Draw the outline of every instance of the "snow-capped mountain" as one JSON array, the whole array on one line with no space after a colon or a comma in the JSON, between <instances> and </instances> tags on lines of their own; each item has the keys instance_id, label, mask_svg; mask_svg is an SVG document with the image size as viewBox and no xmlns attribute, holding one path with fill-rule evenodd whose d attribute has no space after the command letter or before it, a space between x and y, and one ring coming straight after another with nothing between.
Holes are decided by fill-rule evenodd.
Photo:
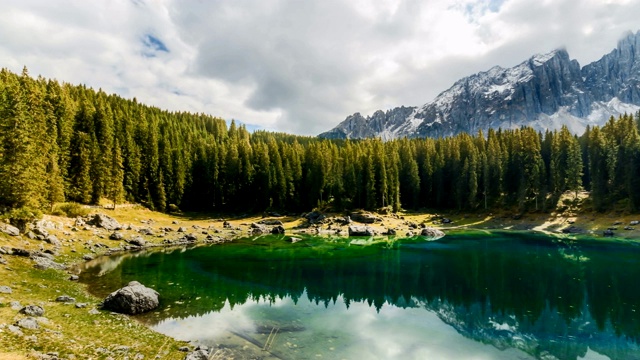
<instances>
[{"instance_id":1,"label":"snow-capped mountain","mask_svg":"<svg viewBox=\"0 0 640 360\"><path fill-rule=\"evenodd\" d=\"M505 69L498 66L459 80L452 87L438 95L434 100L420 107L400 107L385 111L376 111L372 116L364 117L359 113L349 116L332 130L319 135L324 138L356 138L379 137L386 140L401 137L444 137L463 132L474 133L491 128L518 128L522 126L530 126L538 130L557 129L566 124L574 133L582 133L588 125L601 125L613 116L625 113L634 113L640 110L640 32L631 33L618 43L618 47L597 61L581 68L576 60L571 60L565 49L559 49L543 55L536 55L514 67Z\"/></svg>"}]
</instances>

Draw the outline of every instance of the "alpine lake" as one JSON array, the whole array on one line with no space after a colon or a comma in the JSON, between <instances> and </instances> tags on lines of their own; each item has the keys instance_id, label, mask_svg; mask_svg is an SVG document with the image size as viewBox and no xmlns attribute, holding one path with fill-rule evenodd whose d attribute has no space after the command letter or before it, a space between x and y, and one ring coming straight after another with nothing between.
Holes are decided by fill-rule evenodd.
<instances>
[{"instance_id":1,"label":"alpine lake","mask_svg":"<svg viewBox=\"0 0 640 360\"><path fill-rule=\"evenodd\" d=\"M231 349L249 359L640 359L640 244L632 241L557 237L528 232L451 231L443 238L431 242L419 237L343 238L300 236L301 242L290 243L285 236L247 237L223 245L163 249L100 258L85 264L80 277L94 295L102 297L134 280L160 292L161 305L157 310L134 317L160 333L196 344Z\"/></svg>"}]
</instances>

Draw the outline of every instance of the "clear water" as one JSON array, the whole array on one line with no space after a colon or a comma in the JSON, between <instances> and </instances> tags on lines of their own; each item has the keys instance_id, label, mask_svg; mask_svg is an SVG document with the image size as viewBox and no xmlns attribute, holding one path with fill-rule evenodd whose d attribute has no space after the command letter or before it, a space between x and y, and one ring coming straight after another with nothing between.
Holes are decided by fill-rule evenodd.
<instances>
[{"instance_id":1,"label":"clear water","mask_svg":"<svg viewBox=\"0 0 640 360\"><path fill-rule=\"evenodd\" d=\"M418 239L375 239L366 246L354 246L348 238L307 238L296 244L287 243L284 237L269 236L243 239L225 245L187 249L172 249L104 258L88 263L80 277L95 295L104 296L134 279L161 293L161 308L138 318L156 330L178 339L231 348L247 358L282 359L640 359L640 247L631 242L557 239L536 234L465 232L429 242Z\"/></svg>"}]
</instances>

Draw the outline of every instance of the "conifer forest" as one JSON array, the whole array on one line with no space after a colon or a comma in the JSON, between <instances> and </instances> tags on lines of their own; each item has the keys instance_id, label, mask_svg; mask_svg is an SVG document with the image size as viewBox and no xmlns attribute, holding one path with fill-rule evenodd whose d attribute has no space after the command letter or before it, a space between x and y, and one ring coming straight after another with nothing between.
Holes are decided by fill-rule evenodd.
<instances>
[{"instance_id":1,"label":"conifer forest","mask_svg":"<svg viewBox=\"0 0 640 360\"><path fill-rule=\"evenodd\" d=\"M630 211L640 210L640 114L630 114L610 119L604 126L588 128L584 134L576 136L566 128L541 133L531 128L501 130L443 138L404 139L385 142L380 140L329 140L262 131L250 133L242 126L209 115L167 111L80 85L73 85L40 77L32 78L25 67L21 75L2 69L0 74L0 205L5 210L24 208L48 211L57 202L96 203L105 198L114 203L134 202L159 211L260 212L268 210L289 211L306 211L318 206L330 206L334 209L410 209L469 210L512 208L519 211L550 210L562 192L588 190L592 210L602 211L621 206Z\"/></svg>"}]
</instances>

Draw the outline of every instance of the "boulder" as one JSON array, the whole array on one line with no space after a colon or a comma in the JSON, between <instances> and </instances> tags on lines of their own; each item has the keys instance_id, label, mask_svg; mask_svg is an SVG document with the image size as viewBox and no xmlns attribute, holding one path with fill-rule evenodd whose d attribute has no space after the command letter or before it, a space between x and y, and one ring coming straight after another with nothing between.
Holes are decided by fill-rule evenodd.
<instances>
[{"instance_id":1,"label":"boulder","mask_svg":"<svg viewBox=\"0 0 640 360\"><path fill-rule=\"evenodd\" d=\"M152 310L159 306L159 294L154 290L143 285L136 281L132 281L126 286L108 295L105 299L102 307L103 309L121 313L134 315Z\"/></svg>"},{"instance_id":2,"label":"boulder","mask_svg":"<svg viewBox=\"0 0 640 360\"><path fill-rule=\"evenodd\" d=\"M223 224L223 228L227 229L231 229L232 227L230 223L228 221L224 221Z\"/></svg>"},{"instance_id":3,"label":"boulder","mask_svg":"<svg viewBox=\"0 0 640 360\"><path fill-rule=\"evenodd\" d=\"M118 232L113 232L109 237L110 240L115 240L117 241L122 240L124 239L124 235L122 233Z\"/></svg>"},{"instance_id":4,"label":"boulder","mask_svg":"<svg viewBox=\"0 0 640 360\"><path fill-rule=\"evenodd\" d=\"M610 229L608 229L604 231L603 234L604 237L613 237L614 235L614 231Z\"/></svg>"},{"instance_id":5,"label":"boulder","mask_svg":"<svg viewBox=\"0 0 640 360\"><path fill-rule=\"evenodd\" d=\"M209 354L207 350L206 350L200 349L202 350L197 350L189 353L185 356L184 360L208 360L209 358Z\"/></svg>"},{"instance_id":6,"label":"boulder","mask_svg":"<svg viewBox=\"0 0 640 360\"><path fill-rule=\"evenodd\" d=\"M270 233L270 229L266 226L261 224L256 223L252 223L251 226L251 232L253 235L257 235L266 234Z\"/></svg>"},{"instance_id":7,"label":"boulder","mask_svg":"<svg viewBox=\"0 0 640 360\"><path fill-rule=\"evenodd\" d=\"M293 237L289 237L286 240L286 241L293 243L291 244L296 243L303 240L301 238Z\"/></svg>"},{"instance_id":8,"label":"boulder","mask_svg":"<svg viewBox=\"0 0 640 360\"><path fill-rule=\"evenodd\" d=\"M282 221L274 219L264 219L266 220L262 220L258 223L265 225L274 226L281 226L283 225Z\"/></svg>"},{"instance_id":9,"label":"boulder","mask_svg":"<svg viewBox=\"0 0 640 360\"><path fill-rule=\"evenodd\" d=\"M314 211L302 216L305 218L311 223L313 224L315 223L322 222L326 217L325 215L319 212L315 211Z\"/></svg>"},{"instance_id":10,"label":"boulder","mask_svg":"<svg viewBox=\"0 0 640 360\"><path fill-rule=\"evenodd\" d=\"M633 226L640 225L640 221L634 220L635 221L630 221L629 225Z\"/></svg>"},{"instance_id":11,"label":"boulder","mask_svg":"<svg viewBox=\"0 0 640 360\"><path fill-rule=\"evenodd\" d=\"M12 289L10 287L6 286L0 286L0 293L3 294L10 294L12 293Z\"/></svg>"},{"instance_id":12,"label":"boulder","mask_svg":"<svg viewBox=\"0 0 640 360\"><path fill-rule=\"evenodd\" d=\"M391 228L389 228L389 230L388 228L384 234L385 235L392 236L397 235L397 231L395 229Z\"/></svg>"},{"instance_id":13,"label":"boulder","mask_svg":"<svg viewBox=\"0 0 640 360\"><path fill-rule=\"evenodd\" d=\"M39 326L35 318L31 317L27 317L19 320L15 323L15 325L21 328L34 330L39 329Z\"/></svg>"},{"instance_id":14,"label":"boulder","mask_svg":"<svg viewBox=\"0 0 640 360\"><path fill-rule=\"evenodd\" d=\"M362 223L369 224L374 223L380 219L374 215L370 213L364 212L360 212L356 213L352 213L350 217L352 219L351 220Z\"/></svg>"},{"instance_id":15,"label":"boulder","mask_svg":"<svg viewBox=\"0 0 640 360\"><path fill-rule=\"evenodd\" d=\"M16 227L8 224L0 223L0 231L1 231L6 234L12 236L19 236L20 234L20 230Z\"/></svg>"},{"instance_id":16,"label":"boulder","mask_svg":"<svg viewBox=\"0 0 640 360\"><path fill-rule=\"evenodd\" d=\"M445 233L438 229L430 227L426 227L421 230L421 231L420 235L434 240L441 238L445 236Z\"/></svg>"},{"instance_id":17,"label":"boulder","mask_svg":"<svg viewBox=\"0 0 640 360\"><path fill-rule=\"evenodd\" d=\"M134 246L143 247L147 244L147 241L142 238L143 237L137 236L135 237L134 237L129 240L128 239L128 243Z\"/></svg>"},{"instance_id":18,"label":"boulder","mask_svg":"<svg viewBox=\"0 0 640 360\"><path fill-rule=\"evenodd\" d=\"M573 225L570 226L565 228L560 231L565 234L576 234L583 233L584 231L584 230L580 228Z\"/></svg>"},{"instance_id":19,"label":"boulder","mask_svg":"<svg viewBox=\"0 0 640 360\"><path fill-rule=\"evenodd\" d=\"M277 225L279 226L274 226L271 230L271 234L273 234L280 235L285 234L285 228L281 225Z\"/></svg>"},{"instance_id":20,"label":"boulder","mask_svg":"<svg viewBox=\"0 0 640 360\"><path fill-rule=\"evenodd\" d=\"M153 236L154 234L153 230L150 228L142 228L137 231L140 233L140 234L149 236Z\"/></svg>"},{"instance_id":21,"label":"boulder","mask_svg":"<svg viewBox=\"0 0 640 360\"><path fill-rule=\"evenodd\" d=\"M348 231L349 236L373 236L375 235L375 231L370 227L366 226L349 226Z\"/></svg>"},{"instance_id":22,"label":"boulder","mask_svg":"<svg viewBox=\"0 0 640 360\"><path fill-rule=\"evenodd\" d=\"M182 233L183 233L187 232L187 228L185 227L179 227L177 231L177 232Z\"/></svg>"},{"instance_id":23,"label":"boulder","mask_svg":"<svg viewBox=\"0 0 640 360\"><path fill-rule=\"evenodd\" d=\"M42 254L36 254L30 257L35 263L34 268L41 270L54 269L59 270L63 270L68 269L66 265L58 263L47 257Z\"/></svg>"},{"instance_id":24,"label":"boulder","mask_svg":"<svg viewBox=\"0 0 640 360\"><path fill-rule=\"evenodd\" d=\"M49 234L45 239L46 242L54 246L58 247L62 246L62 244L55 235L53 235Z\"/></svg>"},{"instance_id":25,"label":"boulder","mask_svg":"<svg viewBox=\"0 0 640 360\"><path fill-rule=\"evenodd\" d=\"M99 213L91 216L91 219L87 223L87 224L113 231L113 230L117 230L121 229L121 225L114 219L104 214Z\"/></svg>"},{"instance_id":26,"label":"boulder","mask_svg":"<svg viewBox=\"0 0 640 360\"><path fill-rule=\"evenodd\" d=\"M36 305L30 305L26 306L20 310L20 313L24 314L28 316L34 316L36 317L43 316L45 311L43 307Z\"/></svg>"},{"instance_id":27,"label":"boulder","mask_svg":"<svg viewBox=\"0 0 640 360\"><path fill-rule=\"evenodd\" d=\"M75 303L76 299L67 295L64 295L57 297L55 301L57 302L68 303Z\"/></svg>"}]
</instances>

